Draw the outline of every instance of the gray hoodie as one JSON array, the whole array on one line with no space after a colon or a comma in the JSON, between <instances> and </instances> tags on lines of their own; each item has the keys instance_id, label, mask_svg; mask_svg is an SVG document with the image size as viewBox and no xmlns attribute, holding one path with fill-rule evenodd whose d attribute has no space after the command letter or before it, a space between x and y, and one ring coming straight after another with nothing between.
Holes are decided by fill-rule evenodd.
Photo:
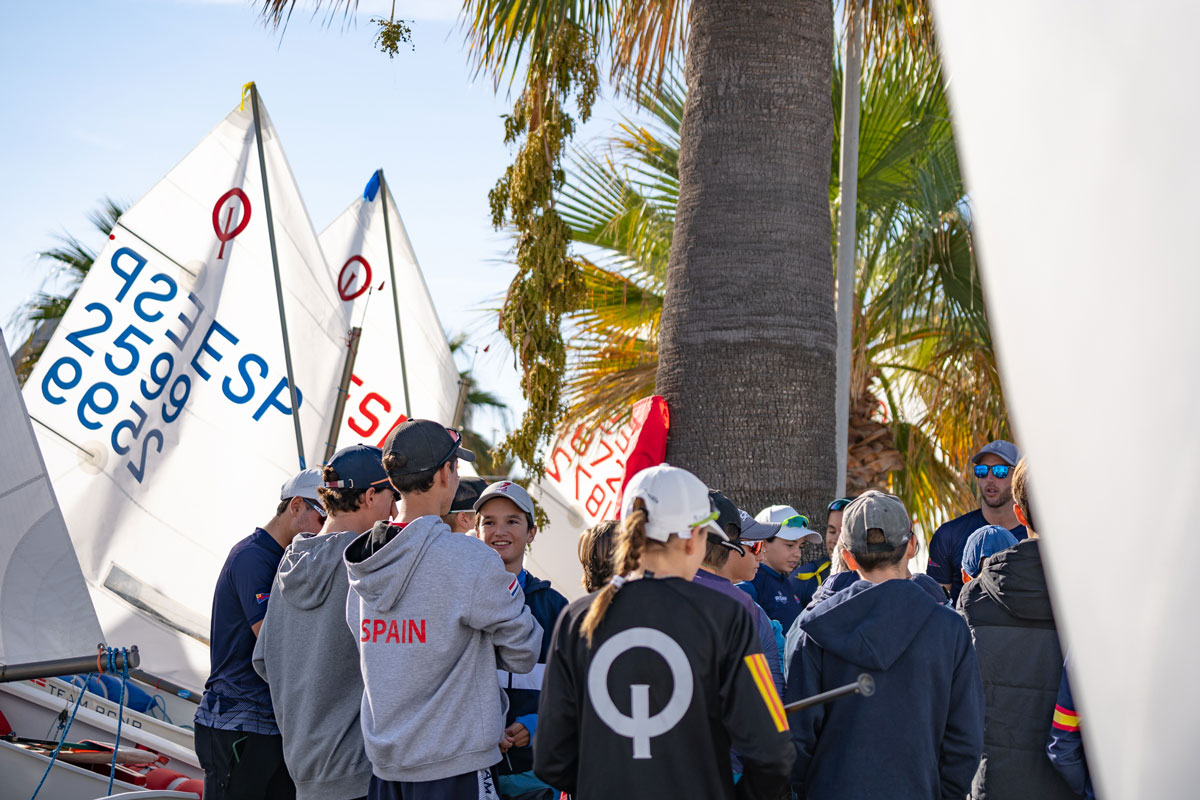
<instances>
[{"instance_id":1,"label":"gray hoodie","mask_svg":"<svg viewBox=\"0 0 1200 800\"><path fill-rule=\"evenodd\" d=\"M374 530L356 539L344 552L350 580L345 619L359 644L361 670L365 684L361 716L365 746L377 777L391 781L429 781L486 769L501 760L499 746L505 719L505 697L495 678L497 668L523 674L532 670L539 656L542 631L526 606L517 578L506 571L498 554L478 539L454 533L436 516L424 516L402 527L379 522Z\"/></svg>"},{"instance_id":2,"label":"gray hoodie","mask_svg":"<svg viewBox=\"0 0 1200 800\"><path fill-rule=\"evenodd\" d=\"M271 589L271 602L259 633L253 657L253 666L270 687L276 720L282 735L285 763L295 783L298 800L343 800L366 795L373 770L364 750L360 717L363 689L354 637L345 627L345 603L349 585L342 554L359 532L349 531L324 535L300 534L285 551Z\"/></svg>"}]
</instances>

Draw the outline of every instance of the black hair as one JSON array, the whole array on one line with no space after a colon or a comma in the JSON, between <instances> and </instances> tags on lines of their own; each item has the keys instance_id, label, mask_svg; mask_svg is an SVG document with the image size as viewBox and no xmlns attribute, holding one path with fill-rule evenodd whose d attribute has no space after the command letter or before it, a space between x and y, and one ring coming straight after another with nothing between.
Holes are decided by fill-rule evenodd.
<instances>
[{"instance_id":1,"label":"black hair","mask_svg":"<svg viewBox=\"0 0 1200 800\"><path fill-rule=\"evenodd\" d=\"M350 488L332 488L319 487L318 492L322 504L328 513L353 513L358 509L362 500L368 489ZM335 482L341 479L335 468L325 464L322 469L322 477L325 482Z\"/></svg>"},{"instance_id":2,"label":"black hair","mask_svg":"<svg viewBox=\"0 0 1200 800\"><path fill-rule=\"evenodd\" d=\"M383 457L382 462L392 484L400 494L421 493L428 492L432 487L438 471L444 467L446 462L428 470L410 474L403 474L408 459L403 455L389 450Z\"/></svg>"}]
</instances>

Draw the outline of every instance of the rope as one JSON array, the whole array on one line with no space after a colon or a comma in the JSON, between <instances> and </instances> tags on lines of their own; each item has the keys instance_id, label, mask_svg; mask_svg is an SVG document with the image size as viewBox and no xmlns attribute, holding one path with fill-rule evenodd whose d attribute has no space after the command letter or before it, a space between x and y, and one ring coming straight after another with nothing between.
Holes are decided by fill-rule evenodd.
<instances>
[{"instance_id":1,"label":"rope","mask_svg":"<svg viewBox=\"0 0 1200 800\"><path fill-rule=\"evenodd\" d=\"M66 725L63 729L57 745L43 774L30 800L36 800L39 793L54 765L61 749L66 739L79 707L83 698L84 689L80 689L77 694L75 706ZM92 676L91 672L85 680L85 684Z\"/></svg>"},{"instance_id":2,"label":"rope","mask_svg":"<svg viewBox=\"0 0 1200 800\"><path fill-rule=\"evenodd\" d=\"M115 779L115 771L120 743L123 718L123 712L129 678L128 652L127 648L121 648L121 667L120 672L122 677L121 690L117 712L117 721L116 740L113 747L113 756L110 768L110 778L107 792L111 796ZM116 672L116 648L108 648L108 664L111 672Z\"/></svg>"}]
</instances>

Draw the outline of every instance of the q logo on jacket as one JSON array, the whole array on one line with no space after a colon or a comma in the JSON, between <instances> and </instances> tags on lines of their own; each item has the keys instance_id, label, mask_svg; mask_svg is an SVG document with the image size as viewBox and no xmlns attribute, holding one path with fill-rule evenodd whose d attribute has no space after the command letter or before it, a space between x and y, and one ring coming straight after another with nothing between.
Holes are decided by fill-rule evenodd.
<instances>
[{"instance_id":1,"label":"q logo on jacket","mask_svg":"<svg viewBox=\"0 0 1200 800\"><path fill-rule=\"evenodd\" d=\"M633 759L651 759L650 739L671 731L682 719L691 705L693 690L693 675L686 653L671 637L655 629L639 627L629 629L612 637L599 648L588 670L588 694L593 707L602 721L618 735L633 739ZM630 684L631 714L626 716L617 707L608 691L608 675L614 661L621 655L636 648L650 649L664 659L672 674L673 686L669 701L656 715L649 715L649 684Z\"/></svg>"}]
</instances>

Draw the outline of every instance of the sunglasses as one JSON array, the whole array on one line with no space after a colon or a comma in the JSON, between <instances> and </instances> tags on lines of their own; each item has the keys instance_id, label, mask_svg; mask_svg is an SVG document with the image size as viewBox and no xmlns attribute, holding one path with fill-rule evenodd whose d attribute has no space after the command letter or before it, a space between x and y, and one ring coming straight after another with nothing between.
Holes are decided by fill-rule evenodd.
<instances>
[{"instance_id":1,"label":"sunglasses","mask_svg":"<svg viewBox=\"0 0 1200 800\"><path fill-rule=\"evenodd\" d=\"M455 455L462 441L461 434L455 429L447 427L446 430L452 440L452 446L448 453L437 463L436 467L440 467L452 459Z\"/></svg>"},{"instance_id":2,"label":"sunglasses","mask_svg":"<svg viewBox=\"0 0 1200 800\"><path fill-rule=\"evenodd\" d=\"M853 498L840 498L831 502L828 507L828 511L842 511L852 502Z\"/></svg>"},{"instance_id":3,"label":"sunglasses","mask_svg":"<svg viewBox=\"0 0 1200 800\"><path fill-rule=\"evenodd\" d=\"M738 544L747 552L756 556L762 551L765 543L764 541L759 540L757 541L739 541Z\"/></svg>"},{"instance_id":4,"label":"sunglasses","mask_svg":"<svg viewBox=\"0 0 1200 800\"><path fill-rule=\"evenodd\" d=\"M799 514L785 519L780 523L781 527L807 528L809 524L809 520L805 515Z\"/></svg>"},{"instance_id":5,"label":"sunglasses","mask_svg":"<svg viewBox=\"0 0 1200 800\"><path fill-rule=\"evenodd\" d=\"M327 518L327 513L321 505L307 498L303 498L305 503L313 510L317 512L319 516L323 519Z\"/></svg>"},{"instance_id":6,"label":"sunglasses","mask_svg":"<svg viewBox=\"0 0 1200 800\"><path fill-rule=\"evenodd\" d=\"M996 478L1001 480L1007 478L1012 468L1009 465L999 464L990 466L991 474ZM987 477L989 471L989 467L985 465L976 465L974 468L974 474L977 479L983 479Z\"/></svg>"}]
</instances>

